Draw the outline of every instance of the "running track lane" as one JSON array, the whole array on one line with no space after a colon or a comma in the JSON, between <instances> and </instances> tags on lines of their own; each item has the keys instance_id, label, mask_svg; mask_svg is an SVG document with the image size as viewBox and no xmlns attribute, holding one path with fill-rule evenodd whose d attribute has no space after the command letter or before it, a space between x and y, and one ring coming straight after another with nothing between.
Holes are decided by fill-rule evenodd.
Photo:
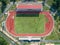
<instances>
[{"instance_id":1,"label":"running track lane","mask_svg":"<svg viewBox=\"0 0 60 45\"><path fill-rule=\"evenodd\" d=\"M9 11L9 16L7 17L6 24L6 28L8 32L14 36L42 36L40 37L46 36L52 32L54 24L53 19L49 12L40 12L40 14L44 14L48 19L49 20L45 25L45 32L41 34L17 34L15 33L14 24L14 17L16 13L17 12L12 11L10 13Z\"/></svg>"}]
</instances>

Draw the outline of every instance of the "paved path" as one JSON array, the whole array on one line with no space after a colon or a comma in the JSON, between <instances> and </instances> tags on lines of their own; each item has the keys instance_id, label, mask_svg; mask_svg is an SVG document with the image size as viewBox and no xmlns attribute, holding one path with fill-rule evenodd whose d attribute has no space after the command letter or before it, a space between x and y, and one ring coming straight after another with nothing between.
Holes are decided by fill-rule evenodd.
<instances>
[{"instance_id":1,"label":"paved path","mask_svg":"<svg viewBox=\"0 0 60 45\"><path fill-rule=\"evenodd\" d=\"M41 40L41 42L46 42L44 43L48 42L52 42L52 43L56 42L60 42L60 40Z\"/></svg>"},{"instance_id":2,"label":"paved path","mask_svg":"<svg viewBox=\"0 0 60 45\"><path fill-rule=\"evenodd\" d=\"M13 4L13 2L10 2L10 5L9 3L4 11L4 13L8 11L9 9Z\"/></svg>"}]
</instances>

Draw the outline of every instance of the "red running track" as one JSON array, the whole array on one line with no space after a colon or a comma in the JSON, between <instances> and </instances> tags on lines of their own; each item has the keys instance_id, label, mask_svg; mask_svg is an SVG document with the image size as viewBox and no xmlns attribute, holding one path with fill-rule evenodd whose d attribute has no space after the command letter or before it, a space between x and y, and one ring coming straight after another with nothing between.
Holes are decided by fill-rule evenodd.
<instances>
[{"instance_id":1,"label":"red running track","mask_svg":"<svg viewBox=\"0 0 60 45\"><path fill-rule=\"evenodd\" d=\"M6 20L6 28L8 32L14 36L41 36L42 37L47 36L51 33L53 29L54 23L53 19L49 12L40 12L40 14L44 14L47 18L49 20L45 25L45 32L40 34L19 34L15 33L14 24L14 17L16 13L17 12L11 11L10 11Z\"/></svg>"}]
</instances>

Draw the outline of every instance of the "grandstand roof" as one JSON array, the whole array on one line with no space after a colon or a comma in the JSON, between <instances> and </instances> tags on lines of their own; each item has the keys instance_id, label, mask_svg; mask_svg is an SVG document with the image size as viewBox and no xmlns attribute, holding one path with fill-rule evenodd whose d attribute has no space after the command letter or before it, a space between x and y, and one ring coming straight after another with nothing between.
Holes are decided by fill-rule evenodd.
<instances>
[{"instance_id":1,"label":"grandstand roof","mask_svg":"<svg viewBox=\"0 0 60 45\"><path fill-rule=\"evenodd\" d=\"M41 9L42 8L42 4L34 3L22 3L17 5L17 9Z\"/></svg>"}]
</instances>

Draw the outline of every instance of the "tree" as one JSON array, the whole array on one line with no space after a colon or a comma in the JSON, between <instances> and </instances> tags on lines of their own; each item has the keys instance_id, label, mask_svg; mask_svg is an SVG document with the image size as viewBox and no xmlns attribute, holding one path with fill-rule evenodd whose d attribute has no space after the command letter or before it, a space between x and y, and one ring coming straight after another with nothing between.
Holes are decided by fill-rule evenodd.
<instances>
[{"instance_id":1,"label":"tree","mask_svg":"<svg viewBox=\"0 0 60 45\"><path fill-rule=\"evenodd\" d=\"M1 2L5 2L6 4L10 3L10 0L0 0Z\"/></svg>"},{"instance_id":2,"label":"tree","mask_svg":"<svg viewBox=\"0 0 60 45\"><path fill-rule=\"evenodd\" d=\"M1 12L5 12L4 11L7 5L6 2L2 1Z\"/></svg>"},{"instance_id":3,"label":"tree","mask_svg":"<svg viewBox=\"0 0 60 45\"><path fill-rule=\"evenodd\" d=\"M3 39L5 38L0 37L0 45L8 45L8 43Z\"/></svg>"}]
</instances>

